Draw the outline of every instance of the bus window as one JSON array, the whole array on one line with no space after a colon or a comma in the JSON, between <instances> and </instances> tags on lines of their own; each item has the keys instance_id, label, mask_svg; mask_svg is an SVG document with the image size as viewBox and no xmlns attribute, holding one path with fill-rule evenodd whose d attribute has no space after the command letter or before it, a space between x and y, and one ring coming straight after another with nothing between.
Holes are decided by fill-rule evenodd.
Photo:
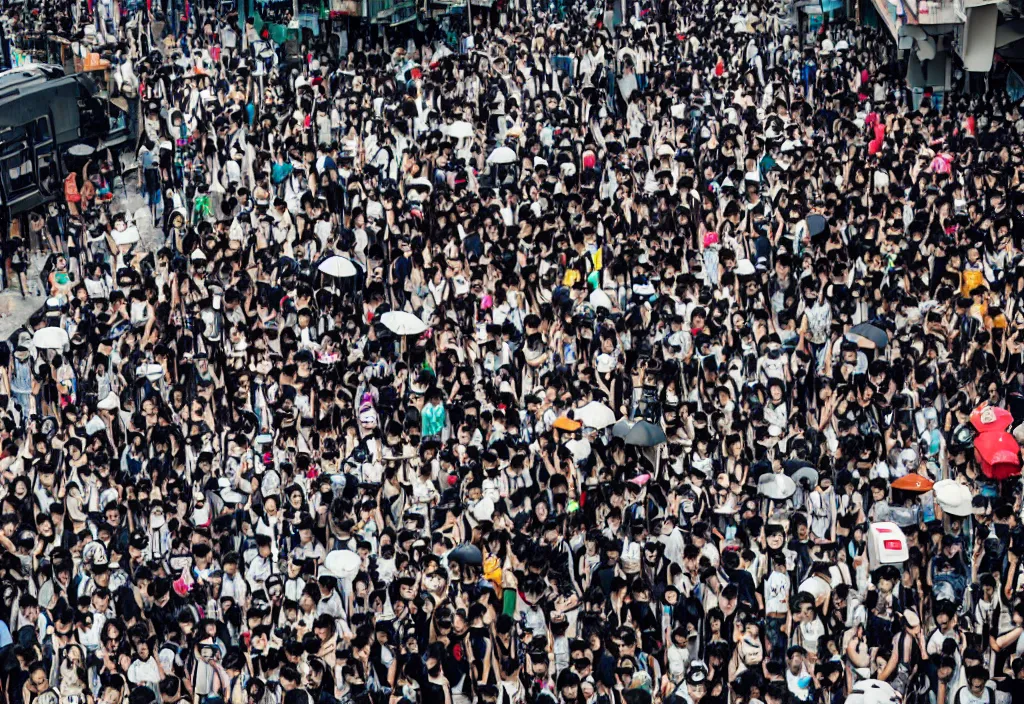
<instances>
[{"instance_id":1,"label":"bus window","mask_svg":"<svg viewBox=\"0 0 1024 704\"><path fill-rule=\"evenodd\" d=\"M36 187L36 177L32 151L28 141L26 130L22 127L6 132L0 151L0 177L3 181L4 191L9 199L13 200L28 193Z\"/></svg>"},{"instance_id":2,"label":"bus window","mask_svg":"<svg viewBox=\"0 0 1024 704\"><path fill-rule=\"evenodd\" d=\"M38 118L32 123L36 164L38 171L38 186L45 196L53 195L58 186L59 176L55 162L53 131L50 122L49 116L43 116Z\"/></svg>"}]
</instances>

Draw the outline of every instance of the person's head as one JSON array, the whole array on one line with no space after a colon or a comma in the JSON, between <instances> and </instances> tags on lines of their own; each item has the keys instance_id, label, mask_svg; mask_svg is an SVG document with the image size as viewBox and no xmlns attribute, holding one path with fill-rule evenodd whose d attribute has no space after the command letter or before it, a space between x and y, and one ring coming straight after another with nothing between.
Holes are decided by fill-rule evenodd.
<instances>
[{"instance_id":1,"label":"person's head","mask_svg":"<svg viewBox=\"0 0 1024 704\"><path fill-rule=\"evenodd\" d=\"M908 609L903 612L904 628L908 634L915 636L920 632L921 626L921 622L917 612L912 609Z\"/></svg>"},{"instance_id":2,"label":"person's head","mask_svg":"<svg viewBox=\"0 0 1024 704\"><path fill-rule=\"evenodd\" d=\"M803 667L806 656L806 651L802 646L794 645L789 648L787 652L787 656L786 660L789 671L794 674L800 673Z\"/></svg>"},{"instance_id":3,"label":"person's head","mask_svg":"<svg viewBox=\"0 0 1024 704\"><path fill-rule=\"evenodd\" d=\"M987 670L983 666L978 665L966 668L965 675L967 685L972 695L976 698L981 699L986 687L989 678Z\"/></svg>"},{"instance_id":4,"label":"person's head","mask_svg":"<svg viewBox=\"0 0 1024 704\"><path fill-rule=\"evenodd\" d=\"M48 691L50 687L49 679L45 665L39 661L31 663L28 667L28 678L26 684L27 688L37 696Z\"/></svg>"},{"instance_id":5,"label":"person's head","mask_svg":"<svg viewBox=\"0 0 1024 704\"><path fill-rule=\"evenodd\" d=\"M949 683L952 678L957 666L956 660L952 656L944 655L939 658L936 671L936 676L940 682Z\"/></svg>"}]
</instances>

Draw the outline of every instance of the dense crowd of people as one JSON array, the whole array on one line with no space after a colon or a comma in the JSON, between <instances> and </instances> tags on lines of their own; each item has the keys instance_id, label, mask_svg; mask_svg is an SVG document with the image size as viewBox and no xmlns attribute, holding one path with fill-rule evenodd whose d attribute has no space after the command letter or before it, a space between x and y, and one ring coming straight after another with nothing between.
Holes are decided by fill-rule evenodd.
<instances>
[{"instance_id":1,"label":"dense crowd of people","mask_svg":"<svg viewBox=\"0 0 1024 704\"><path fill-rule=\"evenodd\" d=\"M980 431L1024 424L1024 114L1003 92L913 96L889 37L845 19L801 32L782 3L673 0L606 5L510 1L472 9L461 31L369 28L346 20L346 31L328 31L325 16L258 4L259 18L210 2L10 5L7 36L31 30L104 44L137 133L136 166L101 150L70 174L63 199L31 218L6 265L25 291L27 237L48 249L44 306L0 353L0 685L8 704L872 704L996 704L1024 701L1024 621L1019 432L998 434L999 462L985 456ZM123 191L142 191L149 208L131 213Z\"/></svg>"}]
</instances>

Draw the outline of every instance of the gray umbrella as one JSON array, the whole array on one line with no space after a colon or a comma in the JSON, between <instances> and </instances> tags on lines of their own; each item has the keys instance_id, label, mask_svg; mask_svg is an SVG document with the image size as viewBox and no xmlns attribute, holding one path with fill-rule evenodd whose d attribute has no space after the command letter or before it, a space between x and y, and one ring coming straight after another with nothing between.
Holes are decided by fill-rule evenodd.
<instances>
[{"instance_id":1,"label":"gray umbrella","mask_svg":"<svg viewBox=\"0 0 1024 704\"><path fill-rule=\"evenodd\" d=\"M663 429L659 426L643 420L636 423L625 437L625 443L628 444L643 447L652 447L667 442L667 437Z\"/></svg>"},{"instance_id":2,"label":"gray umbrella","mask_svg":"<svg viewBox=\"0 0 1024 704\"><path fill-rule=\"evenodd\" d=\"M814 237L822 233L827 229L828 225L827 221L824 216L817 214L810 214L806 220L810 237Z\"/></svg>"},{"instance_id":3,"label":"gray umbrella","mask_svg":"<svg viewBox=\"0 0 1024 704\"><path fill-rule=\"evenodd\" d=\"M810 467L805 466L795 471L791 476L791 477L796 485L800 486L802 480L806 480L808 489L814 489L817 485L819 480L819 476L817 471Z\"/></svg>"},{"instance_id":4,"label":"gray umbrella","mask_svg":"<svg viewBox=\"0 0 1024 704\"><path fill-rule=\"evenodd\" d=\"M863 339L870 343L870 345L877 349L884 349L889 341L888 334L882 329L870 323L862 323L851 328L849 332L853 335Z\"/></svg>"},{"instance_id":5,"label":"gray umbrella","mask_svg":"<svg viewBox=\"0 0 1024 704\"><path fill-rule=\"evenodd\" d=\"M612 431L613 437L625 438L629 433L634 424L625 418L623 418L614 424Z\"/></svg>"}]
</instances>

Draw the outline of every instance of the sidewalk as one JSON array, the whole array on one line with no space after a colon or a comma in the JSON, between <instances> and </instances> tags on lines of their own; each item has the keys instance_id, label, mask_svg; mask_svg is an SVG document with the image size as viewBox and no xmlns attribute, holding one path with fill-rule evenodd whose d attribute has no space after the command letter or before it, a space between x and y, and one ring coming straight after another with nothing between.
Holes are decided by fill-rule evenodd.
<instances>
[{"instance_id":1,"label":"sidewalk","mask_svg":"<svg viewBox=\"0 0 1024 704\"><path fill-rule=\"evenodd\" d=\"M17 281L12 281L12 286L0 293L0 340L6 340L19 328L27 322L32 315L42 307L45 301L42 287L39 282L39 272L46 260L46 256L37 253L32 256L27 275L29 289L23 298ZM127 187L128 196L119 186L115 192L115 199L111 212L120 212L125 211L133 216L142 238L141 245L145 251L156 251L162 242L163 238L160 228L154 226L144 197L137 192L136 179L130 178Z\"/></svg>"}]
</instances>

